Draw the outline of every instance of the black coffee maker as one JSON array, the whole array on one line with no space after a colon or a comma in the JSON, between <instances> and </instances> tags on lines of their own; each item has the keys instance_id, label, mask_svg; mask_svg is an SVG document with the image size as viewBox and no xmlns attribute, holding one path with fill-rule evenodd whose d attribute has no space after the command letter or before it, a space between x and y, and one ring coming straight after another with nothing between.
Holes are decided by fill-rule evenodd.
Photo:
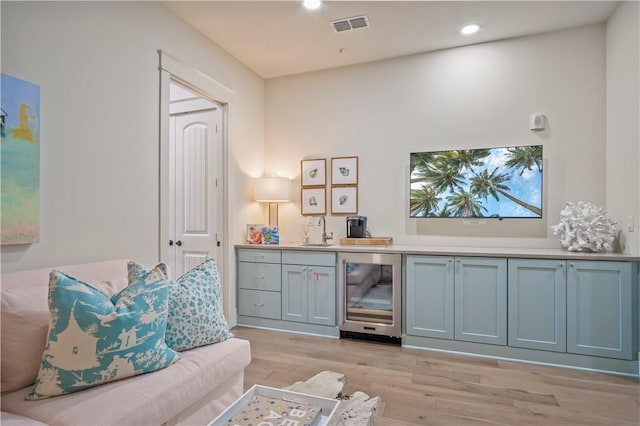
<instances>
[{"instance_id":1,"label":"black coffee maker","mask_svg":"<svg viewBox=\"0 0 640 426\"><path fill-rule=\"evenodd\" d=\"M366 238L367 221L367 217L363 216L349 216L346 218L347 232L347 238Z\"/></svg>"}]
</instances>

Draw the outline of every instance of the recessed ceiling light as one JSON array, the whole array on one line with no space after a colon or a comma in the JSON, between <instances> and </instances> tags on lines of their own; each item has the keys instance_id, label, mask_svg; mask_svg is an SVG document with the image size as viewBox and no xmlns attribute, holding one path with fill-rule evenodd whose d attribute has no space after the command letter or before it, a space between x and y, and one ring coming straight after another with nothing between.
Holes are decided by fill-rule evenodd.
<instances>
[{"instance_id":1,"label":"recessed ceiling light","mask_svg":"<svg viewBox=\"0 0 640 426\"><path fill-rule=\"evenodd\" d=\"M470 24L465 26L460 30L461 34L466 35L474 34L475 33L480 29L480 25L476 24Z\"/></svg>"},{"instance_id":2,"label":"recessed ceiling light","mask_svg":"<svg viewBox=\"0 0 640 426\"><path fill-rule=\"evenodd\" d=\"M305 8L312 10L317 9L319 8L321 4L321 0L304 0L303 4Z\"/></svg>"}]
</instances>

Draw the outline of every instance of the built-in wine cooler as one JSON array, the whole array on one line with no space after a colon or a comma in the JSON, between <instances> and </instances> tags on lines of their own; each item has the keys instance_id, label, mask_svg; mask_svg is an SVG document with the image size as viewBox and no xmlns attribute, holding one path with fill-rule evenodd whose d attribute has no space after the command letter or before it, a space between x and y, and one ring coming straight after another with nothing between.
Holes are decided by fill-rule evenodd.
<instances>
[{"instance_id":1,"label":"built-in wine cooler","mask_svg":"<svg viewBox=\"0 0 640 426\"><path fill-rule=\"evenodd\" d=\"M339 266L339 326L342 337L353 337L368 338L400 343L401 333L401 254L356 253L340 252L338 256Z\"/></svg>"}]
</instances>

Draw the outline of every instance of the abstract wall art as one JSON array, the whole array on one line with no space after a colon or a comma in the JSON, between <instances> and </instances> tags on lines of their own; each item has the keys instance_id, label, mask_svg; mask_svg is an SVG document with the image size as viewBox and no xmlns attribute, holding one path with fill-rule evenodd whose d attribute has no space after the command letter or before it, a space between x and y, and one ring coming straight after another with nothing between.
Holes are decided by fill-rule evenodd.
<instances>
[{"instance_id":1,"label":"abstract wall art","mask_svg":"<svg viewBox=\"0 0 640 426\"><path fill-rule=\"evenodd\" d=\"M1 224L0 245L35 243L39 241L40 232L40 89L38 85L4 74L0 75L1 139L0 166Z\"/></svg>"}]
</instances>

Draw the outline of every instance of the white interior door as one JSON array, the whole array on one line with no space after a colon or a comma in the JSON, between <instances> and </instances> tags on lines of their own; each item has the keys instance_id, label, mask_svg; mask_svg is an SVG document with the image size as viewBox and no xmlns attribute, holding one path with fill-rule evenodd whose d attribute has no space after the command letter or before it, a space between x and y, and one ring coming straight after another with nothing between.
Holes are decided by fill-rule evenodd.
<instances>
[{"instance_id":1,"label":"white interior door","mask_svg":"<svg viewBox=\"0 0 640 426\"><path fill-rule=\"evenodd\" d=\"M170 186L169 257L173 274L176 277L196 266L206 259L217 257L218 233L217 200L220 146L219 130L221 121L221 108L214 107L204 110L183 112L171 115L170 122L171 141L170 146Z\"/></svg>"}]
</instances>

